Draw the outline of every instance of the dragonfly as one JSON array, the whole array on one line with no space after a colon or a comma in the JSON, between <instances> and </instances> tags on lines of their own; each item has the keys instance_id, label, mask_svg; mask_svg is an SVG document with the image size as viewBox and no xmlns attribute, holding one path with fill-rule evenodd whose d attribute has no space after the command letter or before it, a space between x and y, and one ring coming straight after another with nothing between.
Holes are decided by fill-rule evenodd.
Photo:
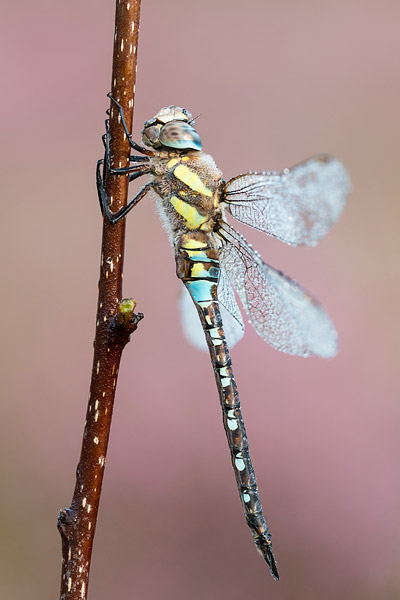
<instances>
[{"instance_id":1,"label":"dragonfly","mask_svg":"<svg viewBox=\"0 0 400 600\"><path fill-rule=\"evenodd\" d=\"M202 151L202 142L191 115L186 109L171 105L163 108L151 119L145 122L142 132L142 145L137 144L128 131L122 106L109 94L131 147L137 154L131 154L129 167L112 168L110 160L110 133L107 119L104 137L105 155L97 164L96 179L101 211L112 224L116 224L152 190L175 254L177 276L185 286L182 305L189 338L199 346L198 335L192 327L194 312L198 313L201 333L208 347L222 409L223 423L229 447L233 469L246 520L258 550L266 562L274 579L280 579L272 546L271 535L264 516L243 419L237 385L234 376L228 341L233 345L243 336L243 319L235 297L235 291L255 331L274 348L292 355L332 357L337 353L337 335L334 325L318 301L292 279L265 263L257 252L226 220L226 212L239 221L291 245L315 245L339 218L351 187L349 176L340 161L330 155L318 155L281 172L249 172L225 181L213 158ZM114 213L105 190L105 177L128 174L131 181L148 174L151 178L124 207Z\"/></svg>"}]
</instances>

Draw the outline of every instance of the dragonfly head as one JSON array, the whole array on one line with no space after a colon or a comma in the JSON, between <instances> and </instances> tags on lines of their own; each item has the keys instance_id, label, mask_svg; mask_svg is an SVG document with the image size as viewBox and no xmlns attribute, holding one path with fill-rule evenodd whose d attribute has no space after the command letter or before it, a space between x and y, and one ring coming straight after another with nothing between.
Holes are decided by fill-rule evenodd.
<instances>
[{"instance_id":1,"label":"dragonfly head","mask_svg":"<svg viewBox=\"0 0 400 600\"><path fill-rule=\"evenodd\" d=\"M202 142L197 132L191 124L192 118L191 114L185 109L171 105L160 110L155 117L145 122L142 132L142 140L145 145L155 148L160 148L165 147L180 150L186 150L191 149L198 150L202 150Z\"/></svg>"}]
</instances>

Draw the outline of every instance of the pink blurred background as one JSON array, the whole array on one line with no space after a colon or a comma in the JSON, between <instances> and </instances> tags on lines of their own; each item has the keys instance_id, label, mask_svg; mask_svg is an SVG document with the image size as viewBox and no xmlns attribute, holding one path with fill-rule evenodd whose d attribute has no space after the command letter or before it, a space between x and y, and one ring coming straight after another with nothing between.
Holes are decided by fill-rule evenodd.
<instances>
[{"instance_id":1,"label":"pink blurred background","mask_svg":"<svg viewBox=\"0 0 400 600\"><path fill-rule=\"evenodd\" d=\"M250 328L232 354L263 504L272 533L282 579L275 584L256 551L244 521L227 450L210 360L187 345L180 330L177 303L180 288L170 247L151 199L143 201L129 217L124 294L135 298L146 317L123 356L94 552L88 598L205 599L390 600L399 597L399 333L399 208L400 4L396 1L220 1L186 2L143 2L134 134L138 140L143 121L171 102L202 116L196 123L206 151L212 154L227 179L247 170L282 169L322 150L337 155L349 169L355 189L341 220L317 249L294 249L242 226L241 231L269 262L299 280L323 302L337 325L341 344L340 355L331 361L290 357L270 349ZM94 167L102 152L101 138L109 89L114 18L114 2L29 2L22 0L3 11L2 165L2 311L3 425L0 440L2 492L0 498L0 598L57 598L60 573L60 542L56 528L57 510L70 504L82 434L92 357L101 229L101 219L95 190Z\"/></svg>"}]
</instances>

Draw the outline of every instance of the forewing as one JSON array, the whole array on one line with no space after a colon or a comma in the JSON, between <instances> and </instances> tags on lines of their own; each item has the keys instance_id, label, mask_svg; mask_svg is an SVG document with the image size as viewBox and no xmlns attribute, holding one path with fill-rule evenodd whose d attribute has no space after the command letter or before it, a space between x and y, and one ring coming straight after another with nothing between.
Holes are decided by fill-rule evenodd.
<instances>
[{"instance_id":1,"label":"forewing","mask_svg":"<svg viewBox=\"0 0 400 600\"><path fill-rule=\"evenodd\" d=\"M325 358L334 356L337 351L337 334L333 324L319 303L293 280L264 263L261 258L234 229L224 222L219 235L226 241L219 251L220 262L224 267L232 285L238 294L251 322L258 334L274 348L290 354L302 356L317 355Z\"/></svg>"},{"instance_id":2,"label":"forewing","mask_svg":"<svg viewBox=\"0 0 400 600\"><path fill-rule=\"evenodd\" d=\"M224 331L230 349L243 337L244 331L244 326L240 310L237 304L232 287L227 276L221 266L217 291ZM181 321L184 334L190 343L199 350L204 351L208 351L205 337L195 305L186 288L183 288L180 299Z\"/></svg>"},{"instance_id":3,"label":"forewing","mask_svg":"<svg viewBox=\"0 0 400 600\"><path fill-rule=\"evenodd\" d=\"M317 155L297 165L291 169L286 169L279 173L248 173L232 179L225 184L223 200L228 211L238 220L292 245L315 245L338 219L343 209L347 195L351 190L351 183L347 172L338 159L328 155Z\"/></svg>"}]
</instances>

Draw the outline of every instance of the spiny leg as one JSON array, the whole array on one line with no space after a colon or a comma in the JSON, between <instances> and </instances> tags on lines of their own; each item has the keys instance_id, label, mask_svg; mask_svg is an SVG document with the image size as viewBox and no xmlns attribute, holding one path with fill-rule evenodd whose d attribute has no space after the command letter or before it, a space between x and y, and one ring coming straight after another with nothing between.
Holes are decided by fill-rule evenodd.
<instances>
[{"instance_id":1,"label":"spiny leg","mask_svg":"<svg viewBox=\"0 0 400 600\"><path fill-rule=\"evenodd\" d=\"M143 186L133 199L128 202L129 203L114 214L110 209L110 200L105 191L104 182L104 160L99 160L97 164L96 173L96 181L99 200L102 213L104 216L104 211L111 224L115 224L127 215L130 210L149 192L153 185L152 181ZM147 167L139 167L138 170L130 175L129 180L130 181L139 177L149 172ZM101 168L103 164L103 173L102 175Z\"/></svg>"},{"instance_id":2,"label":"spiny leg","mask_svg":"<svg viewBox=\"0 0 400 600\"><path fill-rule=\"evenodd\" d=\"M109 121L107 118L105 122L106 133L102 137L103 144L105 148L105 159L108 171L112 174L125 174L130 173L138 169L141 165L135 165L127 167L117 168L112 168L110 158L110 141L111 137L109 129ZM131 155L129 158L130 162L148 163L149 159L147 156L143 157Z\"/></svg>"},{"instance_id":3,"label":"spiny leg","mask_svg":"<svg viewBox=\"0 0 400 600\"><path fill-rule=\"evenodd\" d=\"M144 156L143 157L134 155L130 155L129 159L131 163L132 162L149 162L149 161L148 157Z\"/></svg>"},{"instance_id":4,"label":"spiny leg","mask_svg":"<svg viewBox=\"0 0 400 600\"><path fill-rule=\"evenodd\" d=\"M132 148L139 152L148 156L153 156L155 155L154 151L150 150L139 145L133 140L131 135L129 132L125 121L123 107L111 96L111 92L106 95L114 102L118 109L120 114L121 120L123 126L129 142Z\"/></svg>"},{"instance_id":5,"label":"spiny leg","mask_svg":"<svg viewBox=\"0 0 400 600\"><path fill-rule=\"evenodd\" d=\"M129 161L139 163L128 167L116 168L111 168L110 153L110 141L111 137L109 127L109 119L106 119L105 124L106 133L102 137L103 144L105 148L105 156L104 160L99 160L97 164L96 175L96 181L100 206L103 216L105 212L108 219L112 224L116 224L120 220L145 196L151 187L153 183L145 184L129 203L114 214L110 208L111 202L105 191L105 180L106 172L111 175L125 175L129 174L129 183L141 176L150 172L148 164L149 160L147 156L143 157L130 155ZM128 136L126 125L122 113L121 117L126 134ZM103 169L101 174L101 165L103 165Z\"/></svg>"}]
</instances>

